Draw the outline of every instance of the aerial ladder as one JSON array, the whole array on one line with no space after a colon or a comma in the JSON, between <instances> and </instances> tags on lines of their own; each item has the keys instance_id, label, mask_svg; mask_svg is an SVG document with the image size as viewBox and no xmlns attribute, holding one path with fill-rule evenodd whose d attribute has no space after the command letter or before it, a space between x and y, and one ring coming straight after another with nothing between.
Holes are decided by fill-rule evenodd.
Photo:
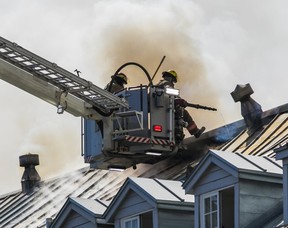
<instances>
[{"instance_id":1,"label":"aerial ladder","mask_svg":"<svg viewBox=\"0 0 288 228\"><path fill-rule=\"evenodd\" d=\"M107 169L112 167L121 168L126 168L132 166L135 168L137 163L142 162L156 162L158 158L168 156L170 152L175 151L174 124L174 95L167 94L162 90L152 86L149 80L149 86L141 86L129 88L122 91L117 94L113 94L96 86L92 82L88 81L33 53L10 41L0 37L0 79L1 79L57 107L57 113L67 112L85 119L84 124L83 136L84 140L84 160L93 167Z\"/></svg>"},{"instance_id":2,"label":"aerial ladder","mask_svg":"<svg viewBox=\"0 0 288 228\"><path fill-rule=\"evenodd\" d=\"M128 108L129 104L124 100L98 87L91 82L73 74L54 63L48 61L43 58L32 53L18 45L0 37L0 58L5 61L23 70L22 75L18 73L20 77L15 76L13 77L9 66L5 62L1 61L1 79L6 81L38 97L43 99L52 104L59 106L59 112L61 111L61 107L72 114L76 116L90 117L97 119L99 115L93 108L99 109L105 112L106 111L115 110L121 108ZM80 102L74 101L78 99L82 102L82 106L80 109Z\"/></svg>"}]
</instances>

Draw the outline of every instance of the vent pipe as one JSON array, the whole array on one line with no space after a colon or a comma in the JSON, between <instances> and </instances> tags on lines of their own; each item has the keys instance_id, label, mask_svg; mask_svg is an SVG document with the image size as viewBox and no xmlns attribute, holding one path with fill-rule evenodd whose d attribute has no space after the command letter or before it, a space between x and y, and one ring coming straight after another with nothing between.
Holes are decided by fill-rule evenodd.
<instances>
[{"instance_id":1,"label":"vent pipe","mask_svg":"<svg viewBox=\"0 0 288 228\"><path fill-rule=\"evenodd\" d=\"M249 83L248 84L242 85L237 85L235 89L231 94L231 95L235 102L241 101L241 113L244 120L248 129L248 132L252 133L257 130L261 128L262 128L263 124L262 123L262 113L263 113L261 105L259 104L254 100L250 97L254 92Z\"/></svg>"},{"instance_id":2,"label":"vent pipe","mask_svg":"<svg viewBox=\"0 0 288 228\"><path fill-rule=\"evenodd\" d=\"M283 208L283 212L284 224L283 224L285 227L288 226L288 142L287 144L276 149L274 151L276 154L276 160L282 160L283 168Z\"/></svg>"},{"instance_id":3,"label":"vent pipe","mask_svg":"<svg viewBox=\"0 0 288 228\"><path fill-rule=\"evenodd\" d=\"M23 155L19 157L20 166L25 168L21 181L22 188L22 192L27 194L31 194L34 190L36 186L37 188L41 179L38 173L35 168L35 166L39 165L39 156L36 154L26 154L28 155Z\"/></svg>"}]
</instances>

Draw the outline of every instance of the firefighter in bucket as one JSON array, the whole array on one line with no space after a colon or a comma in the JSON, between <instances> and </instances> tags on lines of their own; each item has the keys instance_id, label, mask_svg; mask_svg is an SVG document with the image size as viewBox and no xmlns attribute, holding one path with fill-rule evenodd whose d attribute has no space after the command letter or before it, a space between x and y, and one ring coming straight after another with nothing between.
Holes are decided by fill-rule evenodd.
<instances>
[{"instance_id":1,"label":"firefighter in bucket","mask_svg":"<svg viewBox=\"0 0 288 228\"><path fill-rule=\"evenodd\" d=\"M185 127L191 135L193 135L197 138L199 138L206 128L204 127L198 128L195 122L189 113L185 108L187 107L188 103L183 99L179 97L175 99L175 120L176 124L175 129L175 137L179 139L180 140L182 140L184 136L182 129L182 127ZM176 72L173 70L167 70L169 71L164 71L162 74L163 79L156 85L163 88L168 87L174 88L174 83L177 83L178 76Z\"/></svg>"}]
</instances>

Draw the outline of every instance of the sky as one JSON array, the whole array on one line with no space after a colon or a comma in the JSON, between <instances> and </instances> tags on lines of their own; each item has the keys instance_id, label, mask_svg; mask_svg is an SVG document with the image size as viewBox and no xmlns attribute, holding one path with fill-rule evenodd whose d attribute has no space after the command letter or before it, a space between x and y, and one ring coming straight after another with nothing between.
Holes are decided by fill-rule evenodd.
<instances>
[{"instance_id":1,"label":"sky","mask_svg":"<svg viewBox=\"0 0 288 228\"><path fill-rule=\"evenodd\" d=\"M178 73L179 81L176 86L181 92L181 97L192 103L205 105L217 108L217 112L188 109L199 126L206 126L207 131L240 119L240 104L234 102L230 94L236 86L250 83L254 91L252 98L262 105L264 111L286 103L288 44L288 16L287 12L288 1L234 0L144 0L140 1L126 0L87 0L83 1L69 0L31 0L27 1L15 0L8 1L0 0L0 17L1 25L0 36L16 43L34 53L72 72L77 69L82 72L80 76L103 88L118 68L123 64L129 62L137 62L146 68L149 73L153 75L162 58L166 57L158 73L155 77L154 83L160 80L162 71L172 69ZM28 153L38 153L40 158L40 166L36 168L42 179L50 178L64 172L86 166L81 156L80 119L67 113L58 116L55 107L5 82L0 80L0 103L1 107L0 120L0 195L21 188L21 178L23 171L19 166L19 156ZM123 69L129 78L129 86L148 83L142 71L133 66Z\"/></svg>"}]
</instances>

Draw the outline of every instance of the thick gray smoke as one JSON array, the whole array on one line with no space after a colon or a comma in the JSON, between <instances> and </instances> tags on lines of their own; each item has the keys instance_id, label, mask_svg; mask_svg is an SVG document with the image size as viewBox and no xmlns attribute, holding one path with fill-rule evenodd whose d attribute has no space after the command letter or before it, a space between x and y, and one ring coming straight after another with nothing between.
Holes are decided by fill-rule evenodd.
<instances>
[{"instance_id":1,"label":"thick gray smoke","mask_svg":"<svg viewBox=\"0 0 288 228\"><path fill-rule=\"evenodd\" d=\"M189 109L197 123L211 129L231 122L240 118L240 105L233 102L230 93L239 84L250 83L255 91L253 98L262 105L264 111L286 102L286 95L284 87L286 79L287 39L288 32L286 11L288 2L283 0L263 3L259 0L248 1L212 0L165 0L151 1L114 0L60 1L53 0L9 1L0 0L1 4L1 31L0 35L61 66L72 72L77 68L82 72L81 76L103 88L110 79L110 76L124 63L132 61L143 65L152 76L164 54L166 58L155 79L154 84L161 79L161 71L174 68L180 77L177 86L181 91L181 96L191 102L219 108L217 112ZM37 169L43 178L84 165L80 156L80 119L67 114L60 116L56 114L56 108L0 80L1 130L1 165L0 180L2 193L12 189L20 188L20 180L23 170L18 168L18 155L25 153L39 153L41 166ZM129 75L129 85L148 84L142 71L135 67L128 67L123 70Z\"/></svg>"}]
</instances>

